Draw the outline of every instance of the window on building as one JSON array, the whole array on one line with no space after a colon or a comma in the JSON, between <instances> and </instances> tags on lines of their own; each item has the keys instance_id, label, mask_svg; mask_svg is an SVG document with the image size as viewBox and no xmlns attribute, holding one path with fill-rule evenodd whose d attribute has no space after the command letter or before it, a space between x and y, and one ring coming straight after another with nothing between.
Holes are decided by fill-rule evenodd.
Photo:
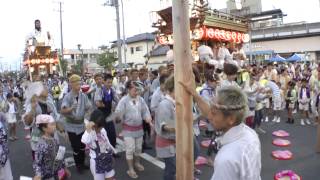
<instances>
[{"instance_id":1,"label":"window on building","mask_svg":"<svg viewBox=\"0 0 320 180\"><path fill-rule=\"evenodd\" d=\"M130 48L131 54L134 54L134 47L132 47Z\"/></svg>"},{"instance_id":2,"label":"window on building","mask_svg":"<svg viewBox=\"0 0 320 180\"><path fill-rule=\"evenodd\" d=\"M143 47L141 46L137 46L136 49L136 51L143 51Z\"/></svg>"}]
</instances>

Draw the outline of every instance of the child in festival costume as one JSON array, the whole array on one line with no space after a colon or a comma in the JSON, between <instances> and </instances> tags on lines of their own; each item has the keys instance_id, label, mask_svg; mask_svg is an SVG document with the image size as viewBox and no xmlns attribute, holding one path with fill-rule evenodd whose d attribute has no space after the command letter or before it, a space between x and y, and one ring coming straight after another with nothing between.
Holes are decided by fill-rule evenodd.
<instances>
[{"instance_id":1,"label":"child in festival costume","mask_svg":"<svg viewBox=\"0 0 320 180\"><path fill-rule=\"evenodd\" d=\"M286 123L290 123L292 124L294 123L293 114L293 110L295 106L295 101L296 103L297 97L296 92L294 86L295 88L295 83L292 81L291 80L288 84L288 90L286 96L286 107L288 111L288 119Z\"/></svg>"},{"instance_id":2,"label":"child in festival costume","mask_svg":"<svg viewBox=\"0 0 320 180\"><path fill-rule=\"evenodd\" d=\"M7 131L5 119L5 115L2 113L0 113L0 180L13 180L13 179L10 162L9 159L9 149L8 144Z\"/></svg>"},{"instance_id":3,"label":"child in festival costume","mask_svg":"<svg viewBox=\"0 0 320 180\"><path fill-rule=\"evenodd\" d=\"M33 165L33 167L35 174L34 180L54 180L62 177L58 177L58 173L60 170L64 170L65 174L70 177L70 173L67 169L64 164L64 156L66 148L58 144L57 140L53 137L56 130L56 125L55 121L52 116L43 114L36 116L36 123L42 135L39 139L37 145L37 149L35 152L35 159Z\"/></svg>"},{"instance_id":4,"label":"child in festival costume","mask_svg":"<svg viewBox=\"0 0 320 180\"><path fill-rule=\"evenodd\" d=\"M280 82L277 82L277 84L280 89L278 90L280 90L281 100L280 99L281 103L281 107L280 108L281 110L285 109L285 93L283 89L281 88L282 86Z\"/></svg>"},{"instance_id":5,"label":"child in festival costume","mask_svg":"<svg viewBox=\"0 0 320 180\"><path fill-rule=\"evenodd\" d=\"M12 141L17 140L16 132L17 118L16 119L17 111L16 98L10 93L8 93L7 96L6 107L6 111L7 119L9 126L9 135L10 135L9 139Z\"/></svg>"},{"instance_id":6,"label":"child in festival costume","mask_svg":"<svg viewBox=\"0 0 320 180\"><path fill-rule=\"evenodd\" d=\"M261 83L266 87L266 93L272 93L273 110L274 118L271 122L280 123L280 115L279 115L281 108L281 94L279 86L273 81L268 80L264 79ZM267 120L266 121L267 123Z\"/></svg>"},{"instance_id":7,"label":"child in festival costume","mask_svg":"<svg viewBox=\"0 0 320 180\"><path fill-rule=\"evenodd\" d=\"M95 110L91 115L90 120L86 125L86 130L83 135L81 141L85 144L90 148L90 166L91 172L95 180L112 180L115 174L113 167L113 160L112 155L116 152L114 148L110 143L107 134L106 130L104 129L105 123L104 113L99 110Z\"/></svg>"},{"instance_id":8,"label":"child in festival costume","mask_svg":"<svg viewBox=\"0 0 320 180\"><path fill-rule=\"evenodd\" d=\"M255 131L262 133L266 133L266 131L261 128L261 124L263 117L263 103L262 105L263 100L267 97L263 92L263 88L261 86L259 82L259 77L258 73L253 73L252 77L251 77L254 82L255 85L257 90L256 93L256 103L255 107L253 128L257 130ZM257 72L256 70L255 72Z\"/></svg>"},{"instance_id":9,"label":"child in festival costume","mask_svg":"<svg viewBox=\"0 0 320 180\"><path fill-rule=\"evenodd\" d=\"M305 120L304 122L304 119L301 119L301 125L304 126L305 124L305 123L310 125L311 124L309 118L309 106L311 94L310 95L310 90L307 86L307 79L303 78L301 83L302 83L300 88L299 91L299 96L298 100L299 104L299 109L304 116Z\"/></svg>"}]
</instances>

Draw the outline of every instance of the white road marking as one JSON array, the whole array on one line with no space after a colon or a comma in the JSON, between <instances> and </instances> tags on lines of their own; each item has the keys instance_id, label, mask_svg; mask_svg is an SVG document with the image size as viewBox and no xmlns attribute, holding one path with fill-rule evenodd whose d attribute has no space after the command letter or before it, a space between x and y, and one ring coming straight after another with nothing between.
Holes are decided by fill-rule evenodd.
<instances>
[{"instance_id":1,"label":"white road marking","mask_svg":"<svg viewBox=\"0 0 320 180\"><path fill-rule=\"evenodd\" d=\"M146 160L147 161L148 161L162 169L166 168L165 167L165 164L161 161L153 157L148 154L144 153L143 153L139 156L142 158Z\"/></svg>"},{"instance_id":2,"label":"white road marking","mask_svg":"<svg viewBox=\"0 0 320 180\"><path fill-rule=\"evenodd\" d=\"M31 177L21 176L20 175L20 180L32 180L32 178Z\"/></svg>"},{"instance_id":3,"label":"white road marking","mask_svg":"<svg viewBox=\"0 0 320 180\"><path fill-rule=\"evenodd\" d=\"M165 167L165 164L161 161L153 157L148 154L144 153L143 153L139 156L142 158L158 167L162 169L166 168ZM118 152L124 152L125 150L125 148L124 141L118 138L117 139L117 144L120 145L116 147L121 147L121 151L118 151L118 148L117 151Z\"/></svg>"}]
</instances>

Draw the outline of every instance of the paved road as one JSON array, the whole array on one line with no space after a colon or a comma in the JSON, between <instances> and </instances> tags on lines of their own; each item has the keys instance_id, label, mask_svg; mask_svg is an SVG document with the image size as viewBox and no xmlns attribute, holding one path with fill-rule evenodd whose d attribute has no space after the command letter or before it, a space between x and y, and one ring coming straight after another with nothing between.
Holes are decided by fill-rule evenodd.
<instances>
[{"instance_id":1,"label":"paved road","mask_svg":"<svg viewBox=\"0 0 320 180\"><path fill-rule=\"evenodd\" d=\"M262 173L261 171L262 180L272 180L275 173L281 170L288 169L292 169L302 176L304 180L317 180L320 174L319 172L320 164L320 154L316 154L314 150L315 148L316 126L307 126L303 127L297 123L291 125L284 123L285 119L285 114L283 114L281 123L275 124L270 122L266 123L263 123L263 128L268 132L265 134L258 134L261 140L262 156ZM29 143L23 139L24 131L21 124L19 127L19 140L15 142L10 142L10 156L13 169L14 179L18 180L20 176L26 176L30 177L33 176L31 155ZM145 167L145 171L141 173L138 173L140 180L162 180L162 169L149 161L143 160L143 163ZM290 133L290 137L286 139L291 141L292 145L287 148L278 148L272 145L272 131L281 129L285 130ZM129 179L126 173L127 166L126 165L124 153L121 153L121 158L117 159L115 163L116 177L117 180L125 180ZM293 152L293 160L285 161L274 160L271 156L271 151L278 149L288 149ZM76 172L74 167L71 167L72 176L71 180L88 180L93 179L89 171L81 175ZM202 180L209 180L213 172L212 168L205 166L200 167L203 173L198 178ZM155 156L154 150L145 151L146 155ZM206 152L203 148L203 154ZM67 156L71 156L71 154L67 154Z\"/></svg>"}]
</instances>

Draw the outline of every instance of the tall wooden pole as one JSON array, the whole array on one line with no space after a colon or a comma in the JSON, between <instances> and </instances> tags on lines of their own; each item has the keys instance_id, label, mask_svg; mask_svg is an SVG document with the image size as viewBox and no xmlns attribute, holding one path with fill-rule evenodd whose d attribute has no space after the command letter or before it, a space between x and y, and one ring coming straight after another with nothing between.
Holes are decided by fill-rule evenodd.
<instances>
[{"instance_id":1,"label":"tall wooden pole","mask_svg":"<svg viewBox=\"0 0 320 180\"><path fill-rule=\"evenodd\" d=\"M193 168L194 164L193 157L193 142L192 101L191 97L183 88L178 82L189 82L192 78L191 73L192 75L192 59L190 45L190 32L189 9L189 4L188 0L173 0L172 3L173 4L172 8L174 47L174 57L175 69L174 73L175 77L175 88L176 110L176 179L179 180L193 180L193 175L194 173Z\"/></svg>"}]
</instances>

